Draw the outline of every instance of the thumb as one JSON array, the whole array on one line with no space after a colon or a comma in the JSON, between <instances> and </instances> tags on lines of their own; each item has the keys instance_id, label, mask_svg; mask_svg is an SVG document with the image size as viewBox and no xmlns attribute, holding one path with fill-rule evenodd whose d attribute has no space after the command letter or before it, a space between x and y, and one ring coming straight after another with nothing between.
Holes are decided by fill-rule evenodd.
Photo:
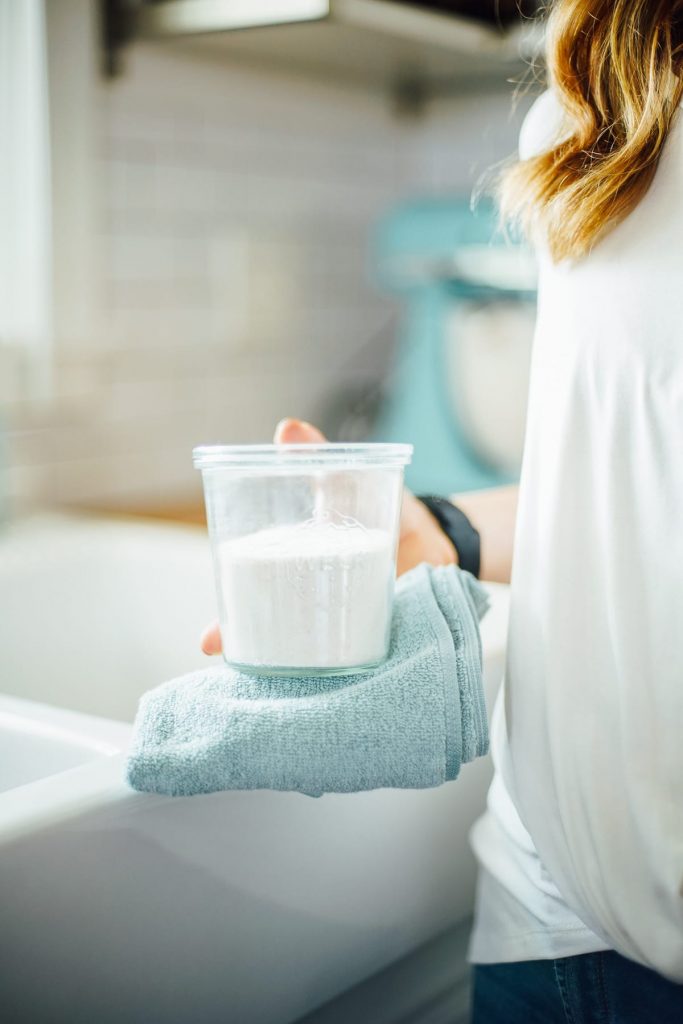
<instances>
[{"instance_id":1,"label":"thumb","mask_svg":"<svg viewBox=\"0 0 683 1024\"><path fill-rule=\"evenodd\" d=\"M320 443L325 442L326 438L319 429L304 421L291 418L285 418L278 423L275 432L274 439L275 443L291 444L302 443Z\"/></svg>"}]
</instances>

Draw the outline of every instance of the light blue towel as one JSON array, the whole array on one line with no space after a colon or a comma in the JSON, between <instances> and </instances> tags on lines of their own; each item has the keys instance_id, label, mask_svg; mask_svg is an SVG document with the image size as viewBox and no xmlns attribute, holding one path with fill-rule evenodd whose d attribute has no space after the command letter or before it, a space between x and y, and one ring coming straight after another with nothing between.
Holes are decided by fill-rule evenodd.
<instances>
[{"instance_id":1,"label":"light blue towel","mask_svg":"<svg viewBox=\"0 0 683 1024\"><path fill-rule=\"evenodd\" d=\"M461 765L488 751L487 717L482 682L482 662L478 623L489 605L485 591L472 576L454 567L432 568L423 563L397 580L389 657L383 665L367 673L333 677L291 678L246 675L223 664L194 672L166 683L143 696L137 714L127 766L128 781L136 790L173 795L191 795L233 789L267 789L297 791L313 796L388 787L429 788L457 777Z\"/></svg>"}]
</instances>

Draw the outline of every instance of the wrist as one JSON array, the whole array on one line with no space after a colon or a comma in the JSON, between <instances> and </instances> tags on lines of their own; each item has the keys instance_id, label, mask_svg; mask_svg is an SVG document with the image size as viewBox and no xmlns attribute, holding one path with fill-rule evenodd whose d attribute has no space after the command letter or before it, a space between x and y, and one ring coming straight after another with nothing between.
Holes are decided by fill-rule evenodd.
<instances>
[{"instance_id":1,"label":"wrist","mask_svg":"<svg viewBox=\"0 0 683 1024\"><path fill-rule=\"evenodd\" d=\"M481 564L481 543L479 533L465 514L459 507L445 498L430 495L416 496L425 507L439 527L455 556L453 560L463 569L478 578L480 574Z\"/></svg>"},{"instance_id":2,"label":"wrist","mask_svg":"<svg viewBox=\"0 0 683 1024\"><path fill-rule=\"evenodd\" d=\"M453 541L444 530L439 520L425 503L419 498L424 519L425 546L433 553L429 560L434 564L459 564L459 557L457 549Z\"/></svg>"}]
</instances>

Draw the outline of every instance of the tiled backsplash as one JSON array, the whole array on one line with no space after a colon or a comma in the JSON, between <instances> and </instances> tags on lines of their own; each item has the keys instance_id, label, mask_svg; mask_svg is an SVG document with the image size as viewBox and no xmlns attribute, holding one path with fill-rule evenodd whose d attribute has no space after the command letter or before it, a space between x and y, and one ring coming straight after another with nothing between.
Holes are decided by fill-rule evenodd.
<instances>
[{"instance_id":1,"label":"tiled backsplash","mask_svg":"<svg viewBox=\"0 0 683 1024\"><path fill-rule=\"evenodd\" d=\"M98 88L96 172L98 207L96 318L87 344L56 338L53 400L40 406L9 404L9 492L16 511L37 504L155 504L197 495L199 486L190 462L190 448L199 441L267 441L278 418L289 413L319 420L340 388L381 377L388 365L396 306L372 287L367 268L368 237L375 222L395 201L417 194L467 190L482 171L514 150L520 115L510 116L510 92L457 98L436 104L419 121L395 118L386 98L355 89L203 61L167 46L137 46L128 56L124 76Z\"/></svg>"}]
</instances>

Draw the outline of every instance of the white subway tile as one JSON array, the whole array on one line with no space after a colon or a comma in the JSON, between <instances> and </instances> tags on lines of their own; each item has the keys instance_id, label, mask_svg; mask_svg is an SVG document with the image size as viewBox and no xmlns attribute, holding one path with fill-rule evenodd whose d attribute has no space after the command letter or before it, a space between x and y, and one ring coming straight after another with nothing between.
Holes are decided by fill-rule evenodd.
<instances>
[{"instance_id":1,"label":"white subway tile","mask_svg":"<svg viewBox=\"0 0 683 1024\"><path fill-rule=\"evenodd\" d=\"M198 491L198 479L189 462L189 448L199 440L267 441L281 415L317 416L340 387L378 377L387 367L399 305L376 291L366 276L369 240L376 221L400 199L426 193L468 191L477 172L513 151L517 125L507 117L507 99L500 97L463 98L434 104L430 116L410 124L392 119L383 96L185 56L181 48L137 44L127 53L125 74L102 91L97 156L101 184L99 306L92 352L57 361L53 406L22 413L15 427L11 490L19 501L105 502Z\"/></svg>"}]
</instances>

